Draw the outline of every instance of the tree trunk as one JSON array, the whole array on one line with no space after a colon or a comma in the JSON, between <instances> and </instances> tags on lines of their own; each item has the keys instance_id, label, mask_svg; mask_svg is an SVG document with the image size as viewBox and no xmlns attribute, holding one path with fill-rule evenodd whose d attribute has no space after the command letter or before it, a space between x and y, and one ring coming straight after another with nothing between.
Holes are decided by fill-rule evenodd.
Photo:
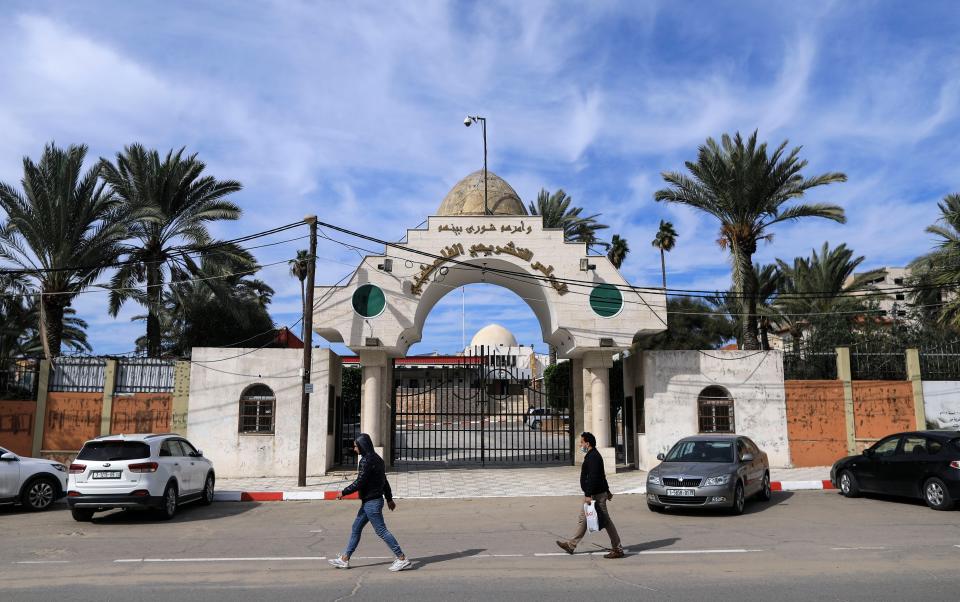
<instances>
[{"instance_id":1,"label":"tree trunk","mask_svg":"<svg viewBox=\"0 0 960 602\"><path fill-rule=\"evenodd\" d=\"M63 302L64 296L51 296L46 299L44 311L46 324L48 347L45 351L47 358L58 357L61 353L63 330L63 323L64 309L67 304Z\"/></svg>"},{"instance_id":2,"label":"tree trunk","mask_svg":"<svg viewBox=\"0 0 960 602\"><path fill-rule=\"evenodd\" d=\"M760 344L758 332L756 288L757 283L754 275L752 263L752 250L743 245L731 245L731 251L733 255L735 289L740 295L741 310L743 314L743 337L742 341L744 350L759 350Z\"/></svg>"},{"instance_id":3,"label":"tree trunk","mask_svg":"<svg viewBox=\"0 0 960 602\"><path fill-rule=\"evenodd\" d=\"M549 366L553 366L557 364L557 349L554 345L549 345Z\"/></svg>"},{"instance_id":4,"label":"tree trunk","mask_svg":"<svg viewBox=\"0 0 960 602\"><path fill-rule=\"evenodd\" d=\"M798 329L791 331L792 339L792 344L794 353L799 355L801 351L802 330Z\"/></svg>"},{"instance_id":5,"label":"tree trunk","mask_svg":"<svg viewBox=\"0 0 960 602\"><path fill-rule=\"evenodd\" d=\"M662 277L662 284L665 291L667 285L666 281L665 266L665 254L663 248L660 248L661 261Z\"/></svg>"},{"instance_id":6,"label":"tree trunk","mask_svg":"<svg viewBox=\"0 0 960 602\"><path fill-rule=\"evenodd\" d=\"M305 284L304 280L300 279L301 291L301 306L302 310L301 333L301 339L305 345L307 344L306 321L306 312L307 310L306 305Z\"/></svg>"},{"instance_id":7,"label":"tree trunk","mask_svg":"<svg viewBox=\"0 0 960 602\"><path fill-rule=\"evenodd\" d=\"M52 358L51 354L50 343L46 313L45 300L42 291L39 297L39 336L44 353L44 357L48 360Z\"/></svg>"},{"instance_id":8,"label":"tree trunk","mask_svg":"<svg viewBox=\"0 0 960 602\"><path fill-rule=\"evenodd\" d=\"M147 295L148 305L147 328L147 357L160 357L162 337L159 315L162 293L162 288L160 284L160 266L156 261L150 261L147 267Z\"/></svg>"},{"instance_id":9,"label":"tree trunk","mask_svg":"<svg viewBox=\"0 0 960 602\"><path fill-rule=\"evenodd\" d=\"M767 318L760 319L760 323L761 349L766 350L770 350L769 335L768 337L769 324Z\"/></svg>"}]
</instances>

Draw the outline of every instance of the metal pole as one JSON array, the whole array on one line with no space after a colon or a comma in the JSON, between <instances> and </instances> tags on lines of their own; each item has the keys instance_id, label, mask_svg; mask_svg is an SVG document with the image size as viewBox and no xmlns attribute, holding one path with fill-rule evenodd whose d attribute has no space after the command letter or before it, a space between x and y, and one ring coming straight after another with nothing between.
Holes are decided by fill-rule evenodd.
<instances>
[{"instance_id":1,"label":"metal pole","mask_svg":"<svg viewBox=\"0 0 960 602\"><path fill-rule=\"evenodd\" d=\"M465 287L461 287L462 299L462 309L461 313L462 321L462 344L461 349L465 351L466 348L465 343Z\"/></svg>"},{"instance_id":2,"label":"metal pole","mask_svg":"<svg viewBox=\"0 0 960 602\"><path fill-rule=\"evenodd\" d=\"M317 238L317 216L309 216L303 219L309 225L310 231L309 258L307 277L306 302L303 309L304 313L303 318L305 336L304 342L302 374L299 455L298 486L302 487L306 486L310 394L308 393L307 386L310 382L310 376L312 364L312 334Z\"/></svg>"},{"instance_id":3,"label":"metal pole","mask_svg":"<svg viewBox=\"0 0 960 602\"><path fill-rule=\"evenodd\" d=\"M477 118L481 120L483 140L484 150L484 204L485 214L489 215L490 211L488 206L487 185L487 148L486 125L486 118Z\"/></svg>"}]
</instances>

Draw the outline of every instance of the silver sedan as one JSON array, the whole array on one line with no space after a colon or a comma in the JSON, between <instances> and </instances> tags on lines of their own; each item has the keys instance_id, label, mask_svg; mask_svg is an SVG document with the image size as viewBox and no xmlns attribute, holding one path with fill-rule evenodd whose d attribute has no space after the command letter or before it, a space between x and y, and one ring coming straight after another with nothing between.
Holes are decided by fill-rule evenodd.
<instances>
[{"instance_id":1,"label":"silver sedan","mask_svg":"<svg viewBox=\"0 0 960 602\"><path fill-rule=\"evenodd\" d=\"M649 472L646 487L648 507L657 512L674 507L706 507L725 508L734 514L743 514L746 499L754 495L765 501L771 498L770 472L767 455L748 437L733 435L701 435L682 439L673 446L667 454L659 454L657 458L663 462Z\"/></svg>"}]
</instances>

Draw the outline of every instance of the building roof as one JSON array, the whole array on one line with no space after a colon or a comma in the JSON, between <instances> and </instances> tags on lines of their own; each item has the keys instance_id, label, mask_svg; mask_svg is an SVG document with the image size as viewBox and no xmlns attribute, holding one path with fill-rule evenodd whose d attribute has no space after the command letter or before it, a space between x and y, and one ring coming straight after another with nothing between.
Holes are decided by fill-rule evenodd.
<instances>
[{"instance_id":1,"label":"building roof","mask_svg":"<svg viewBox=\"0 0 960 602\"><path fill-rule=\"evenodd\" d=\"M473 347L483 346L488 347L517 347L518 345L516 338L509 330L498 324L490 324L480 329L473 337L470 344Z\"/></svg>"},{"instance_id":2,"label":"building roof","mask_svg":"<svg viewBox=\"0 0 960 602\"><path fill-rule=\"evenodd\" d=\"M484 215L484 187L483 170L479 170L470 174L458 182L444 198L437 211L437 216ZM487 171L487 206L491 213L497 215L529 215L516 192L507 182L492 172Z\"/></svg>"}]
</instances>

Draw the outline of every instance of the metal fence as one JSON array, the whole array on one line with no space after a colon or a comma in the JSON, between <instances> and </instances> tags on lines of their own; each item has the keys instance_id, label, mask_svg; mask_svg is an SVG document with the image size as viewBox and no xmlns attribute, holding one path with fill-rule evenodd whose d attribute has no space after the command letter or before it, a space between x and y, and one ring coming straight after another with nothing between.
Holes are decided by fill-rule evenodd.
<instances>
[{"instance_id":1,"label":"metal fence","mask_svg":"<svg viewBox=\"0 0 960 602\"><path fill-rule=\"evenodd\" d=\"M850 356L852 380L906 380L906 354L903 348L884 341L858 343L850 347Z\"/></svg>"},{"instance_id":2,"label":"metal fence","mask_svg":"<svg viewBox=\"0 0 960 602\"><path fill-rule=\"evenodd\" d=\"M921 374L924 380L960 380L960 341L952 341L932 346L922 347L918 350L920 362Z\"/></svg>"},{"instance_id":3,"label":"metal fence","mask_svg":"<svg viewBox=\"0 0 960 602\"><path fill-rule=\"evenodd\" d=\"M52 392L102 392L104 387L104 377L106 360L102 358L90 358L86 357L80 358L61 357L52 359L50 381L48 390Z\"/></svg>"},{"instance_id":4,"label":"metal fence","mask_svg":"<svg viewBox=\"0 0 960 602\"><path fill-rule=\"evenodd\" d=\"M155 358L118 359L115 389L115 393L160 392L172 392L174 388L174 373L175 361L171 360Z\"/></svg>"},{"instance_id":5,"label":"metal fence","mask_svg":"<svg viewBox=\"0 0 960 602\"><path fill-rule=\"evenodd\" d=\"M39 360L33 359L22 359L15 358L4 360L0 365L0 399L16 399L29 400L36 399L39 377Z\"/></svg>"},{"instance_id":6,"label":"metal fence","mask_svg":"<svg viewBox=\"0 0 960 602\"><path fill-rule=\"evenodd\" d=\"M801 340L798 345L792 345L784 351L783 359L784 365L784 377L788 380L833 380L837 378L837 368L835 348L806 340Z\"/></svg>"}]
</instances>

